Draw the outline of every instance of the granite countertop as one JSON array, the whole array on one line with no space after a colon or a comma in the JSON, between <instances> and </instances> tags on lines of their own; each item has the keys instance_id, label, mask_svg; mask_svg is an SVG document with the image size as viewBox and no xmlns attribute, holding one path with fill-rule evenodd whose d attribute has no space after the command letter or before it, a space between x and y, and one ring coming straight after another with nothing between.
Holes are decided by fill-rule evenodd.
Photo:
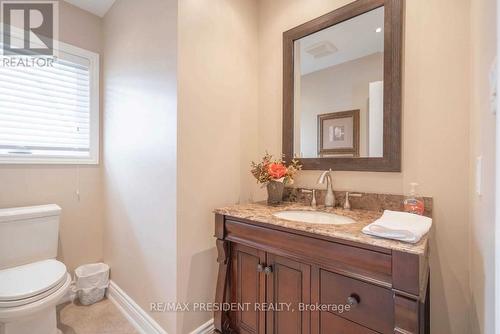
<instances>
[{"instance_id":1,"label":"granite countertop","mask_svg":"<svg viewBox=\"0 0 500 334\"><path fill-rule=\"evenodd\" d=\"M363 228L377 219L383 214L379 211L375 211L359 209L354 209L350 211L339 208L326 208L322 205L315 208L299 203L284 203L278 206L269 206L264 203L254 203L250 204L240 204L219 208L214 210L215 213L242 219L246 219L258 222L307 232L311 233L355 242L419 255L423 255L427 252L428 238L428 234L421 239L418 243L413 244L370 236L361 232ZM281 219L274 217L273 213L286 210L303 210L329 212L344 216L354 219L357 223L345 225L328 225L304 223Z\"/></svg>"}]
</instances>

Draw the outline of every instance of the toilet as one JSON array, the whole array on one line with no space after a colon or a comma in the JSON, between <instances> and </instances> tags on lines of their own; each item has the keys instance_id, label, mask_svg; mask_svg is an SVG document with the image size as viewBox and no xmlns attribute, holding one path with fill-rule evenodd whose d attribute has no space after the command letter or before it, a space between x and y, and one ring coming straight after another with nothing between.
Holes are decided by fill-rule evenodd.
<instances>
[{"instance_id":1,"label":"toilet","mask_svg":"<svg viewBox=\"0 0 500 334\"><path fill-rule=\"evenodd\" d=\"M47 205L7 209L0 209L0 334L58 334L62 332L57 329L56 306L66 296L71 283L71 277L63 263L56 260L58 245L59 222L61 209L58 205Z\"/></svg>"}]
</instances>

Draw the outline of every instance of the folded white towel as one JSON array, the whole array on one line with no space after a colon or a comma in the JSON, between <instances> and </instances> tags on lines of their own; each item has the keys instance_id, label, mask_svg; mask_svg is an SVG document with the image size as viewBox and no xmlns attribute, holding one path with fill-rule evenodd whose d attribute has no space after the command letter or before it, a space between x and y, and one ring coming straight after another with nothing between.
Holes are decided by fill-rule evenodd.
<instances>
[{"instance_id":1,"label":"folded white towel","mask_svg":"<svg viewBox=\"0 0 500 334\"><path fill-rule=\"evenodd\" d=\"M373 223L363 228L362 232L366 234L401 241L412 243L417 243L430 229L432 224L432 220L431 218L410 213L385 210L381 218L380 218Z\"/></svg>"}]
</instances>

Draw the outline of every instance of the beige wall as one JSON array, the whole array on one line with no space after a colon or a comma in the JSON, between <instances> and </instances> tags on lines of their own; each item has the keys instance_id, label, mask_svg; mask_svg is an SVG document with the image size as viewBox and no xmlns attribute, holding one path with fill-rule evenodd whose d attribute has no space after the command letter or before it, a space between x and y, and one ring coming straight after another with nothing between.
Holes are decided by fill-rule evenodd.
<instances>
[{"instance_id":1,"label":"beige wall","mask_svg":"<svg viewBox=\"0 0 500 334\"><path fill-rule=\"evenodd\" d=\"M368 157L368 117L369 83L383 80L383 53L378 52L373 54L346 62L304 75L300 78L301 104L299 109L295 111L295 116L300 118L300 127L295 126L295 136L299 137L301 141L300 151L295 149L296 155L306 158L318 157L318 145L317 136L318 126L317 115L352 110L360 110L360 127L359 152L361 157Z\"/></svg>"},{"instance_id":2,"label":"beige wall","mask_svg":"<svg viewBox=\"0 0 500 334\"><path fill-rule=\"evenodd\" d=\"M251 0L216 0L208 1L186 0L179 2L179 89L178 152L178 282L178 300L184 302L213 301L215 290L216 260L215 240L213 236L214 220L212 210L216 207L238 202L243 191L255 185L248 172L249 161L255 156L257 145L256 137L257 131L257 9L256 2ZM213 317L211 313L190 313L179 314L177 333L188 333Z\"/></svg>"},{"instance_id":3,"label":"beige wall","mask_svg":"<svg viewBox=\"0 0 500 334\"><path fill-rule=\"evenodd\" d=\"M468 248L469 152L469 106L470 76L468 71L470 58L469 31L470 14L469 1L444 0L438 1L406 1L405 61L404 68L403 153L403 173L334 172L334 188L342 190L352 190L388 193L402 193L408 189L408 182L419 181L421 193L435 198L434 222L435 226L431 245L432 295L432 332L442 334L468 334L469 273L468 268L469 255ZM259 152L263 153L266 149L275 154L279 154L281 149L282 65L282 32L332 10L350 1L340 0L274 0L260 2L259 49L260 56L259 89ZM309 171L302 174L297 184L315 185L318 173Z\"/></svg>"},{"instance_id":4,"label":"beige wall","mask_svg":"<svg viewBox=\"0 0 500 334\"><path fill-rule=\"evenodd\" d=\"M470 123L471 128L470 137L470 202L472 206L470 214L470 282L472 295L470 315L472 328L471 333L493 333L495 320L494 307L494 238L495 158L495 128L496 118L490 109L489 96L490 89L488 77L496 54L496 1L492 0L484 1L471 1L471 40L472 66L471 89L472 93ZM475 158L482 155L483 163L482 172L483 176L481 197L475 193L475 175L476 171Z\"/></svg>"},{"instance_id":5,"label":"beige wall","mask_svg":"<svg viewBox=\"0 0 500 334\"><path fill-rule=\"evenodd\" d=\"M0 165L0 208L55 203L62 207L60 234L59 257L71 271L79 265L102 260L102 243L103 209L101 191L100 165ZM99 53L101 53L101 22L100 18L61 1L60 6L60 30L59 39L64 42ZM80 193L80 199L75 195L78 188Z\"/></svg>"},{"instance_id":6,"label":"beige wall","mask_svg":"<svg viewBox=\"0 0 500 334\"><path fill-rule=\"evenodd\" d=\"M61 41L101 54L102 49L102 22L101 18L68 3L64 1L59 1L59 7L60 11L59 18L59 34Z\"/></svg>"},{"instance_id":7,"label":"beige wall","mask_svg":"<svg viewBox=\"0 0 500 334\"><path fill-rule=\"evenodd\" d=\"M106 214L105 219L104 260L111 266L111 278L136 302L148 312L151 302L172 302L176 300L176 149L177 98L176 75L177 61L177 0L149 0L147 6L136 0L121 0L116 2L103 20L104 44L104 174ZM175 333L175 313L153 313L152 315L167 332Z\"/></svg>"}]
</instances>

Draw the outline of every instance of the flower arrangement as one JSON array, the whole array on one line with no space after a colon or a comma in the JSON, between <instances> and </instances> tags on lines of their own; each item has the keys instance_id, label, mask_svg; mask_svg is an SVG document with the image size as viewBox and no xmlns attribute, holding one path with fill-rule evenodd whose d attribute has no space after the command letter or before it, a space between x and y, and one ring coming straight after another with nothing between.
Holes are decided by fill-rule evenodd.
<instances>
[{"instance_id":1,"label":"flower arrangement","mask_svg":"<svg viewBox=\"0 0 500 334\"><path fill-rule=\"evenodd\" d=\"M302 167L297 159L293 159L287 167L286 162L281 159L279 160L274 160L272 155L266 152L260 163L256 163L252 161L251 166L251 172L253 176L257 179L257 183L266 184L271 181L281 182L285 184L293 184L293 180L295 175Z\"/></svg>"}]
</instances>

